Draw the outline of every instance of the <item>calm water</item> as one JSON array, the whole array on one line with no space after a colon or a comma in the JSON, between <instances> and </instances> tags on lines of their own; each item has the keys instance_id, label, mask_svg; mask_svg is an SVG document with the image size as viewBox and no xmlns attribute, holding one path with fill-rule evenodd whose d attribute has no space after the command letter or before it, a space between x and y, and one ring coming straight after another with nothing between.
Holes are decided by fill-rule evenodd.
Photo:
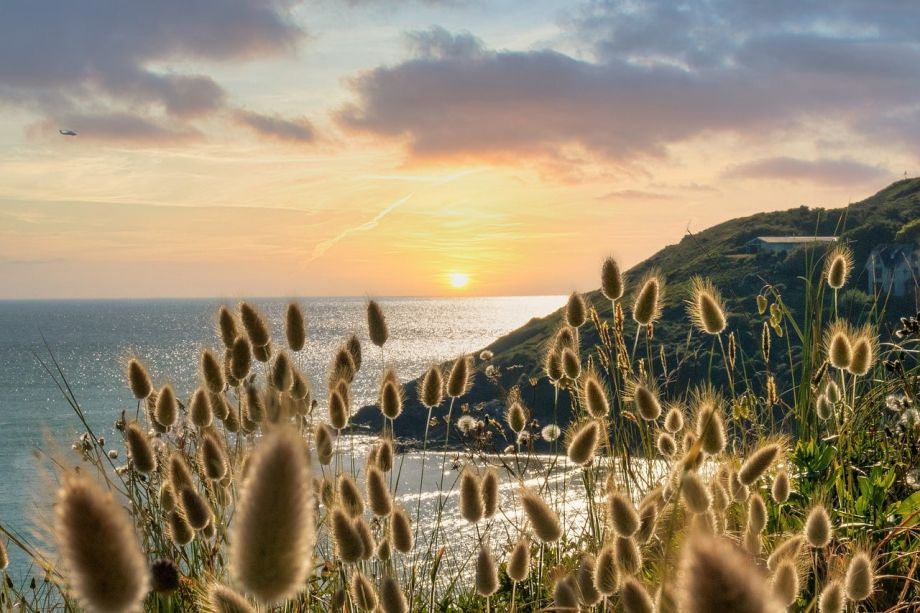
<instances>
[{"instance_id":1,"label":"calm water","mask_svg":"<svg viewBox=\"0 0 920 613\"><path fill-rule=\"evenodd\" d=\"M185 400L197 384L197 357L201 346L222 347L214 329L214 315L220 300L148 300L140 301L56 301L0 302L0 465L4 468L0 482L0 521L26 534L32 528L24 518L34 503L32 493L39 478L33 450L43 444L43 430L66 449L80 431L78 420L34 355L48 357L42 341L43 334L95 430L122 452L113 422L122 409L133 412L137 404L123 382L122 365L127 356L137 355L147 364L156 385L171 383ZM359 406L373 401L382 358L406 381L417 377L429 364L450 359L461 353L475 351L534 317L544 315L563 305L565 296L451 299L382 299L391 334L383 356L367 339L363 298L304 299L302 303L308 318L308 346L294 358L301 368L320 387L334 349L354 331L363 340L364 364L354 384L355 404ZM418 492L420 457L408 454L398 490L406 507L414 510ZM438 494L428 495L440 482L441 455L428 455L423 498L432 509ZM255 301L273 324L273 337L283 343L281 324L286 300ZM445 486L454 482L450 456L446 463ZM14 566L21 568L19 552L10 550Z\"/></svg>"}]
</instances>

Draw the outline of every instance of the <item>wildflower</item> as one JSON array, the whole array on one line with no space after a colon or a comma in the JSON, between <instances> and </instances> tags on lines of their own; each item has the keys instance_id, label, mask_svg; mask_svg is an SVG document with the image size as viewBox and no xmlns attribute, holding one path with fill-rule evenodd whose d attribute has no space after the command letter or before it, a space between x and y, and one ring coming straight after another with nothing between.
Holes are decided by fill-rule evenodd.
<instances>
[{"instance_id":1,"label":"wildflower","mask_svg":"<svg viewBox=\"0 0 920 613\"><path fill-rule=\"evenodd\" d=\"M456 425L457 429L464 435L468 435L477 429L477 420L472 416L468 414L464 414L458 419Z\"/></svg>"},{"instance_id":2,"label":"wildflower","mask_svg":"<svg viewBox=\"0 0 920 613\"><path fill-rule=\"evenodd\" d=\"M561 430L556 424L550 424L542 428L541 434L542 438L547 442L552 442L558 439L561 434Z\"/></svg>"}]
</instances>

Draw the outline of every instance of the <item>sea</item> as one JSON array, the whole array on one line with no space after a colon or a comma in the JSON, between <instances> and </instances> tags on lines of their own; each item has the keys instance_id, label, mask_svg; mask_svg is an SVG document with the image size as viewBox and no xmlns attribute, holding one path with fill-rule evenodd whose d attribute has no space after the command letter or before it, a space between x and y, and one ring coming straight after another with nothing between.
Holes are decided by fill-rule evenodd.
<instances>
[{"instance_id":1,"label":"sea","mask_svg":"<svg viewBox=\"0 0 920 613\"><path fill-rule=\"evenodd\" d=\"M52 490L41 452L69 449L84 429L46 368L56 370L55 361L94 431L125 458L120 436L113 425L123 411L133 415L138 406L125 382L124 365L134 355L146 364L156 386L170 383L185 402L198 383L197 359L202 347L222 348L214 320L221 303L233 307L233 302L214 299L158 299L154 300L0 301L0 524L29 540L39 537L41 524L50 520ZM404 382L417 378L429 365L477 351L536 316L543 316L564 305L565 296L532 296L524 297L454 298L379 298L388 322L389 338L382 351L368 341L365 312L366 297L299 299L307 318L308 344L293 359L318 389L322 387L333 353L353 332L362 340L363 364L352 386L355 407L373 403L382 366L393 367ZM455 497L457 453L427 453L424 481L421 477L422 454L412 450L396 460L400 468L396 497L412 516L422 500L420 522L431 521L441 485ZM276 345L284 345L283 318L288 299L251 300L270 321ZM11 575L21 583L38 574L23 554L10 545ZM347 457L339 460L361 466L368 445L366 439L338 446ZM452 498L444 509L444 521L455 522L457 540L471 534L472 527L462 525ZM510 538L514 519L508 517L505 526L496 528ZM553 478L563 482L571 476L556 469ZM505 484L502 495L510 495L511 484ZM555 457L535 460L556 464ZM321 401L317 416L325 414Z\"/></svg>"}]
</instances>

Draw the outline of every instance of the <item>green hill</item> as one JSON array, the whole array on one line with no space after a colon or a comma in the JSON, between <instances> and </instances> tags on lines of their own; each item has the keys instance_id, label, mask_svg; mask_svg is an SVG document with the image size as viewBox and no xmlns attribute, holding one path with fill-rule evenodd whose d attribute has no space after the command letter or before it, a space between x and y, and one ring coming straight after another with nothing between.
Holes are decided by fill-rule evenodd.
<instances>
[{"instance_id":1,"label":"green hill","mask_svg":"<svg viewBox=\"0 0 920 613\"><path fill-rule=\"evenodd\" d=\"M689 297L689 281L694 274L707 277L723 292L729 317L729 329L735 332L740 351L748 356L758 353L763 317L757 313L755 298L768 283L778 289L791 312L800 314L805 296L803 276L809 263L819 265L827 246L804 245L783 253L757 252L747 244L758 236L836 236L853 248L855 263L854 272L840 298L841 313L855 323L864 318L875 301L868 293L865 264L872 249L880 243L917 239L916 223L920 216L920 178L901 180L861 202L837 209L801 207L735 219L685 237L677 244L668 246L626 273L626 339L633 339L637 331L629 316L632 299L631 293L648 270L658 270L666 280L663 316L654 329L653 351L656 361L663 347L671 374L665 394L681 396L689 380L712 367L711 381L725 380L719 364L710 365L708 356L698 355L700 343L688 343L690 327L683 302ZM542 371L543 349L564 318L563 310L535 319L484 348L494 353L495 380L485 377L485 365L478 360L472 392L460 399L461 409L455 409L454 420L464 408L485 422L488 416L502 421L505 391L518 385L525 403L538 423L546 424L552 417L554 389ZM406 386L405 414L394 423L397 437L420 440L423 435L428 411L417 402L415 381ZM916 297L886 300L883 316L890 320L916 311ZM364 407L352 418L356 427L377 430L380 426L380 413L375 407ZM597 290L584 295L602 320L612 321L611 303ZM599 341L597 329L588 322L580 331L584 360ZM443 440L444 420L432 429L430 440ZM569 401L564 392L560 397L560 417L566 414ZM495 448L503 448L507 442L496 431ZM439 418L446 413L446 404L434 413ZM783 365L775 370L780 376Z\"/></svg>"}]
</instances>

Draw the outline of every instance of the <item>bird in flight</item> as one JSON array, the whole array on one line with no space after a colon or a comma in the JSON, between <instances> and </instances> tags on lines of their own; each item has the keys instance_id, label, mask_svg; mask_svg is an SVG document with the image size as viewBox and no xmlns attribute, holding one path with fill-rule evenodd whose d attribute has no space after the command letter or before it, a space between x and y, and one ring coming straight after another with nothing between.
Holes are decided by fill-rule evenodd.
<instances>
[{"instance_id":1,"label":"bird in flight","mask_svg":"<svg viewBox=\"0 0 920 613\"><path fill-rule=\"evenodd\" d=\"M68 129L67 130L63 129L59 129L59 133L64 136L69 136L73 137L78 135L78 133L72 130Z\"/></svg>"}]
</instances>

